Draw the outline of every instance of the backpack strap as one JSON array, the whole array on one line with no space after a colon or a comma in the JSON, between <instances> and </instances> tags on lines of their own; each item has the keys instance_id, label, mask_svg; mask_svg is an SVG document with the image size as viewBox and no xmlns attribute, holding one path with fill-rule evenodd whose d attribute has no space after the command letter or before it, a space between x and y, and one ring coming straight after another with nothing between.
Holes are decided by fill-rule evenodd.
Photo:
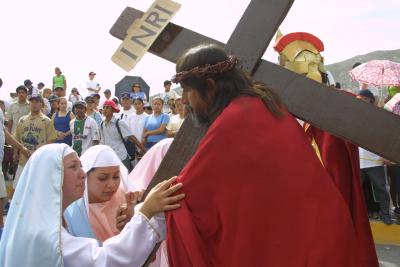
<instances>
[{"instance_id":1,"label":"backpack strap","mask_svg":"<svg viewBox=\"0 0 400 267\"><path fill-rule=\"evenodd\" d=\"M122 135L119 125L119 123L120 119L117 119L116 123L116 127L119 134L125 146L126 146L125 140Z\"/></svg>"}]
</instances>

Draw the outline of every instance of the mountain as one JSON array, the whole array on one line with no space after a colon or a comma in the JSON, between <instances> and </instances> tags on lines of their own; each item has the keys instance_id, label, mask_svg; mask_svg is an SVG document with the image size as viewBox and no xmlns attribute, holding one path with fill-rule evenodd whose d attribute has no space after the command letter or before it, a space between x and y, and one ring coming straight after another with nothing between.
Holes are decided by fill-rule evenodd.
<instances>
[{"instance_id":1,"label":"mountain","mask_svg":"<svg viewBox=\"0 0 400 267\"><path fill-rule=\"evenodd\" d=\"M336 81L341 83L342 88L355 89L359 87L358 83L352 80L348 72L352 68L353 64L357 62L364 63L374 59L383 60L381 59L390 60L396 62L400 62L400 49L396 50L382 51L377 51L373 52L363 55L359 55L341 62L336 63L328 65L326 65L327 70L331 72Z\"/></svg>"}]
</instances>

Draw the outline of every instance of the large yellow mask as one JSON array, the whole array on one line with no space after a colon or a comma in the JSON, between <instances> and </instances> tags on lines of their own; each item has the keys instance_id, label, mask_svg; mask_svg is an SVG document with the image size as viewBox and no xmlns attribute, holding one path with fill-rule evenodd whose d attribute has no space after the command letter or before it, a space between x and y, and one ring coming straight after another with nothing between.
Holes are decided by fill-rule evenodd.
<instances>
[{"instance_id":1,"label":"large yellow mask","mask_svg":"<svg viewBox=\"0 0 400 267\"><path fill-rule=\"evenodd\" d=\"M318 82L322 82L322 78L321 73L326 73L323 57L319 54L325 49L322 41L312 34L301 32L292 33L282 36L279 31L274 48L279 54L279 61L280 65L297 73L302 74Z\"/></svg>"}]
</instances>

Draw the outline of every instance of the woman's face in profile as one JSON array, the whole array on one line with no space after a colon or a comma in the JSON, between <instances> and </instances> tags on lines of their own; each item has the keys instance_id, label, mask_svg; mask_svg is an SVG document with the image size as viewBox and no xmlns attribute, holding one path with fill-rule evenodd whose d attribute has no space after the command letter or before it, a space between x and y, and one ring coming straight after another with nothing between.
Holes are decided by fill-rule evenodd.
<instances>
[{"instance_id":1,"label":"woman's face in profile","mask_svg":"<svg viewBox=\"0 0 400 267\"><path fill-rule=\"evenodd\" d=\"M85 189L85 173L81 167L81 163L79 158L76 153L72 153L66 156L65 156L63 160L64 170L63 193L63 197L68 204L70 204L76 200L82 197Z\"/></svg>"}]
</instances>

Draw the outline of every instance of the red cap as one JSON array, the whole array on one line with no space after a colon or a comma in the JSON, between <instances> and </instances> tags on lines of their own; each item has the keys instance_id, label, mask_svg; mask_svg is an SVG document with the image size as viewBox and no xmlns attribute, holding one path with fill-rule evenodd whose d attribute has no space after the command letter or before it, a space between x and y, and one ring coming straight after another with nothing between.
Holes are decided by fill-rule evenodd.
<instances>
[{"instance_id":1,"label":"red cap","mask_svg":"<svg viewBox=\"0 0 400 267\"><path fill-rule=\"evenodd\" d=\"M112 108L116 113L120 112L119 108L117 106L114 101L110 100L106 100L103 105L104 108L104 106L108 106L112 107Z\"/></svg>"}]
</instances>

